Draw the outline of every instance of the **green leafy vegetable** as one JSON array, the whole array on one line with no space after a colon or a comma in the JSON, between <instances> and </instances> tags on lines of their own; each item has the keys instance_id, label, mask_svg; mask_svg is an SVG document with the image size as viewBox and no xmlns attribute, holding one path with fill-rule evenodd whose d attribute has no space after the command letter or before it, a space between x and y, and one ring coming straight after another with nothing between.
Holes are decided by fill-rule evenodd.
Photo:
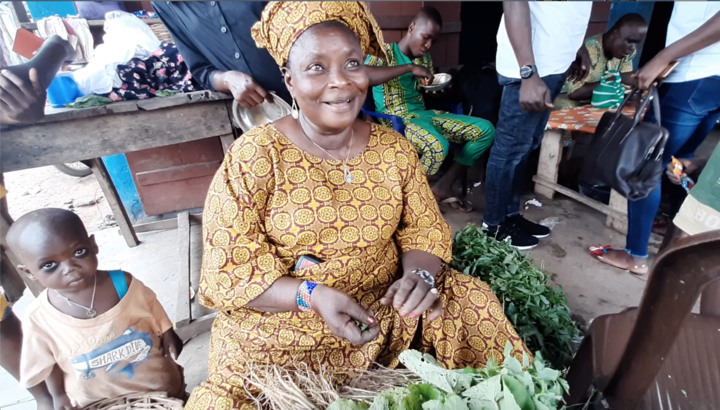
<instances>
[{"instance_id":1,"label":"green leafy vegetable","mask_svg":"<svg viewBox=\"0 0 720 410\"><path fill-rule=\"evenodd\" d=\"M327 410L367 410L371 407L367 403L363 402L355 402L351 400L341 399L334 402L329 406L328 405Z\"/></svg>"},{"instance_id":2,"label":"green leafy vegetable","mask_svg":"<svg viewBox=\"0 0 720 410\"><path fill-rule=\"evenodd\" d=\"M161 97L161 98L173 96L178 93L177 91L165 90L157 90L155 94L156 97Z\"/></svg>"},{"instance_id":3,"label":"green leafy vegetable","mask_svg":"<svg viewBox=\"0 0 720 410\"><path fill-rule=\"evenodd\" d=\"M506 315L531 351L540 351L556 367L564 369L572 359L571 343L579 336L579 329L571 318L565 295L561 287L553 288L547 285L548 275L536 267L530 259L506 243L487 237L484 230L473 225L469 225L455 235L453 247L453 268L487 282L504 307Z\"/></svg>"},{"instance_id":4,"label":"green leafy vegetable","mask_svg":"<svg viewBox=\"0 0 720 410\"><path fill-rule=\"evenodd\" d=\"M512 349L512 345L508 342L505 348L506 355L503 364L499 365L491 360L481 369L468 368L456 370L448 370L441 367L432 357L413 350L404 351L399 358L401 363L420 377L424 383L386 389L378 394L369 409L374 410L544 410L557 409L562 402L562 395L568 391L567 382L561 377L561 373L547 366L544 361L542 354L538 352L532 364L527 356L523 357L522 363L508 354ZM331 407L331 410L364 410L368 407ZM343 405L348 406L343 400Z\"/></svg>"},{"instance_id":5,"label":"green leafy vegetable","mask_svg":"<svg viewBox=\"0 0 720 410\"><path fill-rule=\"evenodd\" d=\"M81 97L77 98L74 102L70 103L66 103L65 106L69 108L86 108L106 105L115 102L109 98L96 95L88 95Z\"/></svg>"}]
</instances>

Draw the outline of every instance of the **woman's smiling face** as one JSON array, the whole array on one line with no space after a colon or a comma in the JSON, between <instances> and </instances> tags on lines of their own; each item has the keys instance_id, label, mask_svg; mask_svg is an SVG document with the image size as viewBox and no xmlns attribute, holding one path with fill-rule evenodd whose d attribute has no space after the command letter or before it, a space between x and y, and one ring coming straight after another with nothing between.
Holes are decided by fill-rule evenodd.
<instances>
[{"instance_id":1,"label":"woman's smiling face","mask_svg":"<svg viewBox=\"0 0 720 410\"><path fill-rule=\"evenodd\" d=\"M368 78L364 64L364 56L358 40L351 30L339 22L333 21L313 26L302 34L292 47L285 73L286 84L303 115L322 132L340 132L350 127L358 115L365 100L368 87Z\"/></svg>"}]
</instances>

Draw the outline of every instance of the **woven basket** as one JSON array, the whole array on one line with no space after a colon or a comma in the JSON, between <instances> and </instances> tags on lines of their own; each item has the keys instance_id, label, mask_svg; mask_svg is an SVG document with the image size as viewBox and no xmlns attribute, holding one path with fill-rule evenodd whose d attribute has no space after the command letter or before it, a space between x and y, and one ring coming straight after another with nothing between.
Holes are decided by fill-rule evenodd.
<instances>
[{"instance_id":1,"label":"woven basket","mask_svg":"<svg viewBox=\"0 0 720 410\"><path fill-rule=\"evenodd\" d=\"M153 32L160 41L167 42L173 42L172 38L164 24L160 22L161 23L157 23L149 24L149 26Z\"/></svg>"},{"instance_id":2,"label":"woven basket","mask_svg":"<svg viewBox=\"0 0 720 410\"><path fill-rule=\"evenodd\" d=\"M141 410L183 410L184 405L180 399L168 398L166 394L162 392L149 392L147 393L135 393L96 402L84 408L83 410L132 410L136 409Z\"/></svg>"}]
</instances>

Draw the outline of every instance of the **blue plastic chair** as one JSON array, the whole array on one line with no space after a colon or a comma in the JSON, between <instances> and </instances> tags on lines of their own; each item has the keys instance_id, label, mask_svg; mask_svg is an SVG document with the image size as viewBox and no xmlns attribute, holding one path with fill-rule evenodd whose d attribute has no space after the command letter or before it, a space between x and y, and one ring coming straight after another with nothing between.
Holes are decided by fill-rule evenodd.
<instances>
[{"instance_id":1,"label":"blue plastic chair","mask_svg":"<svg viewBox=\"0 0 720 410\"><path fill-rule=\"evenodd\" d=\"M361 112L365 115L377 119L383 119L391 122L393 129L404 136L405 134L405 125L401 117L377 112L371 89L369 90ZM438 104L430 109L436 109L445 111L459 115L463 115L463 108L462 104L453 105Z\"/></svg>"}]
</instances>

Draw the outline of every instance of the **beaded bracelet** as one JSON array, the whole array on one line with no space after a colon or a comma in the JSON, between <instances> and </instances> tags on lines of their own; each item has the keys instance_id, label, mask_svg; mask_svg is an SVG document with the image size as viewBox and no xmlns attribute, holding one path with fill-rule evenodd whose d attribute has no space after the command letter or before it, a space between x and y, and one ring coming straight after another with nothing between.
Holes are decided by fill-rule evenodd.
<instances>
[{"instance_id":1,"label":"beaded bracelet","mask_svg":"<svg viewBox=\"0 0 720 410\"><path fill-rule=\"evenodd\" d=\"M297 305L301 311L315 313L312 307L310 302L311 298L311 294L317 285L316 283L307 281L303 281L300 286L297 293Z\"/></svg>"}]
</instances>

